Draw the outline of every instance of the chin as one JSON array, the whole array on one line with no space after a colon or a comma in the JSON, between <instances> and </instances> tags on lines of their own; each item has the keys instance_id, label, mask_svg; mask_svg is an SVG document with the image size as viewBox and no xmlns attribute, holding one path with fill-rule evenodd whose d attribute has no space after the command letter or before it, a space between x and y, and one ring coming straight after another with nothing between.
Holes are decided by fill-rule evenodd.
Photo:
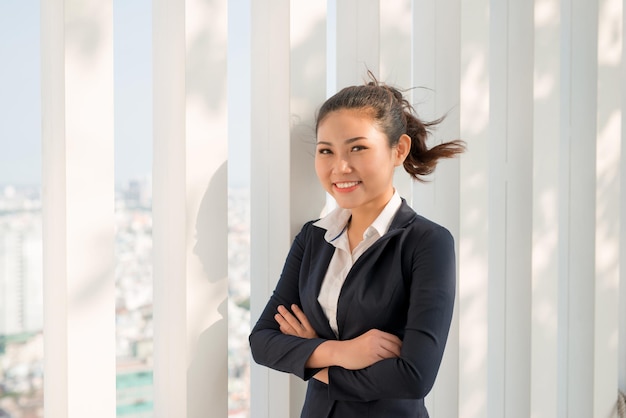
<instances>
[{"instance_id":1,"label":"chin","mask_svg":"<svg viewBox=\"0 0 626 418\"><path fill-rule=\"evenodd\" d=\"M358 204L358 203L347 201L344 199L337 199L337 198L333 196L338 206L344 209L353 209L361 205Z\"/></svg>"}]
</instances>

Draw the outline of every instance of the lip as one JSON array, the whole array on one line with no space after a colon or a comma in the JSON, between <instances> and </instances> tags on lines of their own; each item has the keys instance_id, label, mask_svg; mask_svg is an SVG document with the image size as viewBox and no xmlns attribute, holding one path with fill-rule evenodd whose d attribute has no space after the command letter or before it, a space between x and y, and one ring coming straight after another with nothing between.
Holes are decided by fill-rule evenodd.
<instances>
[{"instance_id":1,"label":"lip","mask_svg":"<svg viewBox=\"0 0 626 418\"><path fill-rule=\"evenodd\" d=\"M361 181L344 181L342 182L336 182L332 183L333 187L334 190L340 193L348 193L353 191L358 188L361 184Z\"/></svg>"}]
</instances>

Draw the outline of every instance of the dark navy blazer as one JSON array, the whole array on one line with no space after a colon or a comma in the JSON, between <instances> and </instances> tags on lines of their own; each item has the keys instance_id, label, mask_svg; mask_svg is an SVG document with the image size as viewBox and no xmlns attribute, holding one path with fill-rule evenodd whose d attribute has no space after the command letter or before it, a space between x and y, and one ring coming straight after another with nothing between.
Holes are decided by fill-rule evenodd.
<instances>
[{"instance_id":1,"label":"dark navy blazer","mask_svg":"<svg viewBox=\"0 0 626 418\"><path fill-rule=\"evenodd\" d=\"M305 224L294 240L277 286L249 338L253 357L257 363L309 380L306 397L301 416L314 418L333 417L347 418L378 417L382 418L429 417L422 400L432 387L442 358L452 316L455 293L455 259L453 238L447 229L416 214L403 199L402 204L391 223L389 231L360 256L348 274L339 297L337 312L339 340L350 340L374 328L397 335L402 341L401 357L386 359L360 370L348 370L337 366L329 367L329 385L310 378L320 370L306 368L305 363L317 346L326 340L337 339L317 300L324 277L336 247L324 240L325 229L314 226L313 221ZM290 306L295 303L301 307L320 338L308 339L282 334L274 318L278 305Z\"/></svg>"}]
</instances>

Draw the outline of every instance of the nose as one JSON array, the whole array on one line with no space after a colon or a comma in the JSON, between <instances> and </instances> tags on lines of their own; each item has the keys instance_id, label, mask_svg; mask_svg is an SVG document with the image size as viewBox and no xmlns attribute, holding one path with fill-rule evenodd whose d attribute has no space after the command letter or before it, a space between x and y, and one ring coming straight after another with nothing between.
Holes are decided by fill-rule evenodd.
<instances>
[{"instance_id":1,"label":"nose","mask_svg":"<svg viewBox=\"0 0 626 418\"><path fill-rule=\"evenodd\" d=\"M352 171L350 163L348 159L342 156L338 157L334 165L335 167L336 172L341 173L348 173Z\"/></svg>"}]
</instances>

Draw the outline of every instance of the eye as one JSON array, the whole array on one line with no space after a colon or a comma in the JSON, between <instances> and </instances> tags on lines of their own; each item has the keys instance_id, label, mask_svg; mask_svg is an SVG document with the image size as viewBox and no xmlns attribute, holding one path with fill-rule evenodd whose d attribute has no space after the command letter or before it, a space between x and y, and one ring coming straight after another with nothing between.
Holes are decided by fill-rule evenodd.
<instances>
[{"instance_id":1,"label":"eye","mask_svg":"<svg viewBox=\"0 0 626 418\"><path fill-rule=\"evenodd\" d=\"M327 155L332 154L332 151L330 149L326 148L319 148L318 151L319 154L323 155Z\"/></svg>"},{"instance_id":2,"label":"eye","mask_svg":"<svg viewBox=\"0 0 626 418\"><path fill-rule=\"evenodd\" d=\"M367 149L367 147L360 145L356 145L351 148L352 153L353 152L356 152L361 151Z\"/></svg>"}]
</instances>

